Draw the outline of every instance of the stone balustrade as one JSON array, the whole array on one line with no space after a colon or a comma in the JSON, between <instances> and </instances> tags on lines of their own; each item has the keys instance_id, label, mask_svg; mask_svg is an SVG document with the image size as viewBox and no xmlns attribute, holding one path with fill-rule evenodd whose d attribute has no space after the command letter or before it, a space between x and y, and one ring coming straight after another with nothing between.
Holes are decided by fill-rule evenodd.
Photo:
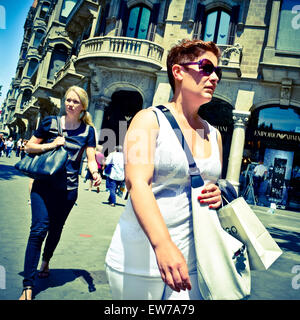
<instances>
[{"instance_id":1,"label":"stone balustrade","mask_svg":"<svg viewBox=\"0 0 300 320\"><path fill-rule=\"evenodd\" d=\"M133 59L140 58L145 59L145 61L152 61L160 65L164 50L161 46L150 41L132 38L120 37L94 37L86 40L82 42L80 52L78 58L79 59L87 57L100 56L106 56L115 57L119 56L123 58L129 58Z\"/></svg>"}]
</instances>

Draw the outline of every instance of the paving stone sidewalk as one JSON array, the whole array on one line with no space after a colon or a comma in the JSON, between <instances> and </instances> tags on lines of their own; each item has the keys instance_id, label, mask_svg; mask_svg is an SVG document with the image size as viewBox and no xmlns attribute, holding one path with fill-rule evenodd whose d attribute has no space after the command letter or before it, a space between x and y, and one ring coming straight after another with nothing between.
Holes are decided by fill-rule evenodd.
<instances>
[{"instance_id":1,"label":"paving stone sidewalk","mask_svg":"<svg viewBox=\"0 0 300 320\"><path fill-rule=\"evenodd\" d=\"M80 178L79 194L78 199L67 221L59 244L50 263L51 273L48 279L38 279L35 290L35 300L110 300L111 296L105 272L104 263L105 256L114 230L126 201L118 198L118 205L113 208L107 204L108 194L105 190L105 184L101 184L101 192L97 193L95 188L91 191L87 191L88 185ZM0 157L0 300L14 300L19 298L22 286L22 274L25 250L29 232L31 216L28 202L29 196L28 185L30 180L17 172L13 166L17 159L13 155L12 159ZM274 263L268 271L252 271L252 294L249 300L300 300L300 213L277 210L273 215L269 213L267 208L255 207L255 211L261 220L267 227L284 252L282 256ZM5 281L3 281L3 272L5 272Z\"/></svg>"}]
</instances>

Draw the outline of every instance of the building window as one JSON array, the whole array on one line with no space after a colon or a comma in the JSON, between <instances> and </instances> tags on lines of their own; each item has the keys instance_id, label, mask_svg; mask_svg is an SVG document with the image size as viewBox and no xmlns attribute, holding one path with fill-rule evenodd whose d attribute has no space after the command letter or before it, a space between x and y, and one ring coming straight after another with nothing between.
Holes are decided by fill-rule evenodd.
<instances>
[{"instance_id":1,"label":"building window","mask_svg":"<svg viewBox=\"0 0 300 320\"><path fill-rule=\"evenodd\" d=\"M21 59L25 59L27 54L27 48L23 48L21 56Z\"/></svg>"},{"instance_id":2,"label":"building window","mask_svg":"<svg viewBox=\"0 0 300 320\"><path fill-rule=\"evenodd\" d=\"M224 45L233 44L234 42L239 14L240 6L238 5L232 7L231 11L228 11L223 8L219 8L211 10L206 12L204 5L198 3L196 14L193 36L194 39L201 39L205 41L212 41L220 45Z\"/></svg>"},{"instance_id":3,"label":"building window","mask_svg":"<svg viewBox=\"0 0 300 320\"><path fill-rule=\"evenodd\" d=\"M62 20L67 19L73 8L76 5L77 1L78 0L64 0L62 7L61 16Z\"/></svg>"},{"instance_id":4,"label":"building window","mask_svg":"<svg viewBox=\"0 0 300 320\"><path fill-rule=\"evenodd\" d=\"M126 37L136 38L141 39L146 39L147 37L148 30L150 21L151 11L147 7L143 6L137 6L130 9L129 19L126 33Z\"/></svg>"},{"instance_id":5,"label":"building window","mask_svg":"<svg viewBox=\"0 0 300 320\"><path fill-rule=\"evenodd\" d=\"M264 108L259 111L258 128L266 130L274 130L290 132L299 132L300 128L299 117L300 113L298 109L292 108L280 108L278 105L273 107Z\"/></svg>"},{"instance_id":6,"label":"building window","mask_svg":"<svg viewBox=\"0 0 300 320\"><path fill-rule=\"evenodd\" d=\"M27 73L27 76L30 77L32 76L38 66L38 60L33 58L33 59L30 60Z\"/></svg>"},{"instance_id":7,"label":"building window","mask_svg":"<svg viewBox=\"0 0 300 320\"><path fill-rule=\"evenodd\" d=\"M41 30L37 30L35 33L33 45L34 48L38 48L43 38L44 34L45 33Z\"/></svg>"},{"instance_id":8,"label":"building window","mask_svg":"<svg viewBox=\"0 0 300 320\"><path fill-rule=\"evenodd\" d=\"M55 73L57 73L65 64L67 60L68 56L68 51L66 47L63 45L60 44L56 45L53 51L50 63L48 74L48 79L50 80L54 80Z\"/></svg>"},{"instance_id":9,"label":"building window","mask_svg":"<svg viewBox=\"0 0 300 320\"><path fill-rule=\"evenodd\" d=\"M40 18L45 18L49 10L50 4L46 2L45 1L42 5L40 13Z\"/></svg>"},{"instance_id":10,"label":"building window","mask_svg":"<svg viewBox=\"0 0 300 320\"><path fill-rule=\"evenodd\" d=\"M20 104L21 109L23 108L25 103L29 101L31 99L31 95L32 93L30 89L25 89L22 97L21 106Z\"/></svg>"},{"instance_id":11,"label":"building window","mask_svg":"<svg viewBox=\"0 0 300 320\"><path fill-rule=\"evenodd\" d=\"M206 22L203 36L203 40L206 41L212 41L218 44L227 44L228 34L229 36L230 15L222 9L218 9L211 12L207 14L206 18Z\"/></svg>"},{"instance_id":12,"label":"building window","mask_svg":"<svg viewBox=\"0 0 300 320\"><path fill-rule=\"evenodd\" d=\"M278 28L276 49L280 50L289 51L295 51L300 52L300 6L298 0L283 0L281 4L281 8Z\"/></svg>"}]
</instances>

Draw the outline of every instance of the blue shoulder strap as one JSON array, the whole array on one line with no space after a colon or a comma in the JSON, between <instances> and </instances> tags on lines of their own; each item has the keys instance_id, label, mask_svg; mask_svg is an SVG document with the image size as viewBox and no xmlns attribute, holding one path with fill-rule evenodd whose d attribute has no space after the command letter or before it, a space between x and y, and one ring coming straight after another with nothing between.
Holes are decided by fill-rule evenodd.
<instances>
[{"instance_id":1,"label":"blue shoulder strap","mask_svg":"<svg viewBox=\"0 0 300 320\"><path fill-rule=\"evenodd\" d=\"M200 174L200 171L195 162L193 156L181 130L176 120L171 113L169 109L162 105L160 105L155 107L162 111L166 118L169 122L174 131L186 155L188 161L189 167L189 174L191 178L191 187L196 188L204 185L204 182Z\"/></svg>"}]
</instances>

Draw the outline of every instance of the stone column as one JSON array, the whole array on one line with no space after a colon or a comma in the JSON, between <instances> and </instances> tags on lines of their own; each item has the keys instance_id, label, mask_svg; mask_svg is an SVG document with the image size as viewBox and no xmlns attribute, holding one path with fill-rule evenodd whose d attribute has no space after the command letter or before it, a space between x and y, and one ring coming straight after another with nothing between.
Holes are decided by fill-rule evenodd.
<instances>
[{"instance_id":1,"label":"stone column","mask_svg":"<svg viewBox=\"0 0 300 320\"><path fill-rule=\"evenodd\" d=\"M244 147L246 126L250 115L250 111L241 111L233 110L234 129L233 132L230 151L228 166L226 179L230 181L238 192L240 173Z\"/></svg>"},{"instance_id":2,"label":"stone column","mask_svg":"<svg viewBox=\"0 0 300 320\"><path fill-rule=\"evenodd\" d=\"M33 112L28 112L26 115L27 121L28 119L28 124L26 128L25 135L25 139L30 139L33 133L36 129L38 115L38 111L31 111Z\"/></svg>"},{"instance_id":3,"label":"stone column","mask_svg":"<svg viewBox=\"0 0 300 320\"><path fill-rule=\"evenodd\" d=\"M166 68L163 68L163 69L157 72L156 73L157 77L155 90L152 102L153 105L157 105L165 103L170 99L171 94L172 90L170 85L168 79Z\"/></svg>"},{"instance_id":4,"label":"stone column","mask_svg":"<svg viewBox=\"0 0 300 320\"><path fill-rule=\"evenodd\" d=\"M111 99L107 97L103 96L99 97L96 97L92 100L94 100L94 123L97 135L97 143L99 140L100 136L100 132L102 125L104 113L105 110L108 106L111 101Z\"/></svg>"}]
</instances>

